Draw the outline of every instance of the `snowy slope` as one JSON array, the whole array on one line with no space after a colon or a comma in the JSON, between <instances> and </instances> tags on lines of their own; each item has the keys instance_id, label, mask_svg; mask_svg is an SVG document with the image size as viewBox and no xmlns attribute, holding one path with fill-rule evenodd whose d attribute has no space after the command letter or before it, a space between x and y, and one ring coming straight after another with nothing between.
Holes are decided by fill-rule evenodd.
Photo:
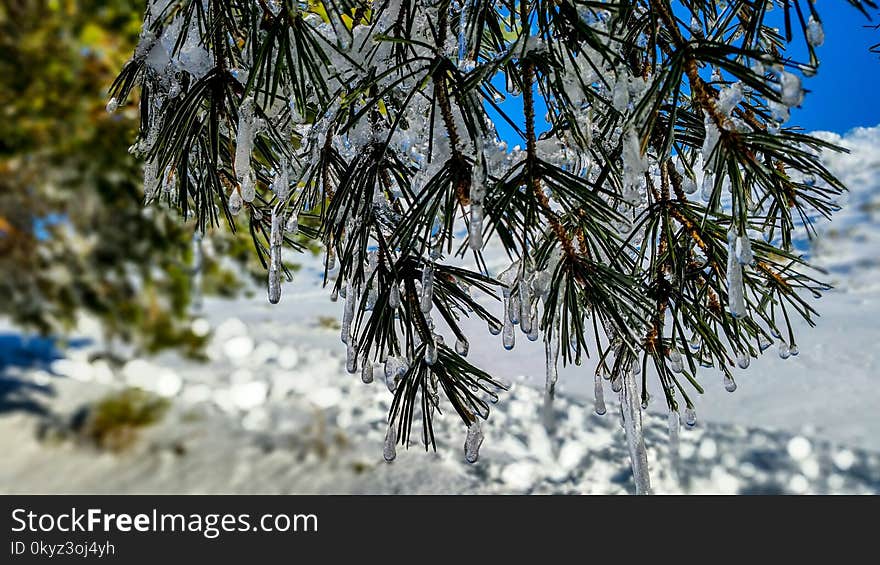
<instances>
[{"instance_id":1,"label":"snowy slope","mask_svg":"<svg viewBox=\"0 0 880 565\"><path fill-rule=\"evenodd\" d=\"M154 359L133 359L119 369L87 360L98 345L79 341L62 356L39 341L17 341L11 330L0 328L0 427L0 492L490 492L625 493L633 489L618 407L610 404L606 417L592 415L592 368L589 364L560 371L559 430L550 438L540 423L543 347L517 334L517 347L509 353L481 327L475 327L469 359L514 386L493 409L478 464L465 465L462 454L465 431L453 413L437 419L438 454L428 454L417 444L388 465L382 459L385 418L391 397L378 370L370 386L344 371L344 346L320 318L338 319L342 307L318 287L319 267L307 261L294 283L286 285L280 306L267 305L263 293L250 300L206 301L204 327L212 330L208 364L195 364L167 354ZM880 198L880 128L871 128L834 139L853 149L850 155L829 156L828 163L853 189L839 218L810 251L839 288L822 299L820 327L801 333L800 356L784 361L769 354L738 375L739 389L732 396L721 387L721 376L703 375L707 393L697 400L699 427L683 431L678 467L669 452L663 408L656 402L645 426L654 487L659 492L880 492L880 421L876 385L880 287L876 285ZM115 456L40 432L65 423L82 404L124 384L145 387L173 399L173 410L130 452ZM84 326L86 336L98 333Z\"/></svg>"},{"instance_id":2,"label":"snowy slope","mask_svg":"<svg viewBox=\"0 0 880 565\"><path fill-rule=\"evenodd\" d=\"M188 364L177 359L133 360L114 376L102 363L87 363L88 346L75 349L46 367L16 371L18 379L38 385L52 385L54 397L33 391L30 396L49 408L45 415L19 411L0 414L0 492L367 493L592 493L621 494L634 490L618 408L611 406L606 417L595 416L590 406L564 397L557 402L558 428L552 437L542 428L540 414L541 392L518 379L484 426L486 437L478 464L466 465L463 456L464 429L454 417L437 418L438 454L426 454L418 443L407 451L399 447L397 460L389 465L382 459L385 419L391 397L380 377L368 386L344 371L344 359L334 350L337 332L312 325L289 323L290 312L245 301L208 303L216 333L208 365ZM824 493L829 492L870 493L880 491L880 454L835 445L802 435L710 423L683 432L677 467L671 459L664 418L649 417L646 432L655 491L663 493ZM116 456L51 434L81 406L122 382L144 386L175 398L172 411L161 424L148 430L133 450Z\"/></svg>"}]
</instances>

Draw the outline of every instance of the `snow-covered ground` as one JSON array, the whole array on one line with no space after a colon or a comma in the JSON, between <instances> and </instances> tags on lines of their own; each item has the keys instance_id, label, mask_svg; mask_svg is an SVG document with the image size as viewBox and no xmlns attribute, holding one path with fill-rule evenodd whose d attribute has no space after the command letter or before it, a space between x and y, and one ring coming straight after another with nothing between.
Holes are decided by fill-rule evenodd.
<instances>
[{"instance_id":1,"label":"snow-covered ground","mask_svg":"<svg viewBox=\"0 0 880 565\"><path fill-rule=\"evenodd\" d=\"M592 414L592 368L589 363L560 371L557 430L551 437L541 424L543 346L521 338L511 353L481 327L474 332L469 359L513 385L492 410L478 464L466 465L462 453L465 431L453 413L435 419L438 453L426 454L421 444L401 449L392 465L381 458L390 395L378 370L372 385L344 372L344 347L323 318L338 319L341 307L316 285L317 268L307 263L294 283L286 285L281 305L269 306L263 296L233 301L207 300L202 326L212 332L208 363L193 363L168 354L152 359L132 359L119 369L88 358L99 346L85 338L59 354L46 340L20 338L11 327L0 329L0 492L529 493L625 493L634 490L618 407L612 405L604 418ZM853 149L850 155L828 156L829 165L852 189L839 216L809 251L838 287L817 304L822 315L817 328L800 332L800 355L784 361L770 353L736 376L740 387L733 395L724 391L720 376L702 375L707 394L697 399L698 428L683 431L677 464L668 446L664 409L654 402L645 423L654 490L663 493L876 493L880 492L880 395L876 386L880 316L880 221L880 127L831 138ZM127 452L112 454L46 433L67 421L83 405L124 384L144 387L173 399L171 411Z\"/></svg>"}]
</instances>

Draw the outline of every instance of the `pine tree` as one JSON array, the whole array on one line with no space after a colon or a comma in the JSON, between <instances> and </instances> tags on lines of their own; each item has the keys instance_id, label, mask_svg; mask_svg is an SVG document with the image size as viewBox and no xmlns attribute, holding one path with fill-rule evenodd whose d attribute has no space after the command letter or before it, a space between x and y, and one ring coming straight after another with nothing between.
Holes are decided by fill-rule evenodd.
<instances>
[{"instance_id":1,"label":"pine tree","mask_svg":"<svg viewBox=\"0 0 880 565\"><path fill-rule=\"evenodd\" d=\"M113 86L111 106L122 105L136 86L142 87L140 145L147 156L147 197L171 201L206 227L245 214L257 253L267 266L269 302L279 302L285 270L280 261L282 246L299 247L295 233L326 248L325 283L345 301L342 323L348 370L371 382L374 364L381 363L393 395L385 456L393 460L396 443L409 444L414 418L421 421L421 442L434 447L432 417L448 403L467 427L466 458L475 462L482 437L479 425L504 384L467 361L468 339L460 325L461 316L481 318L508 350L514 347L516 325L529 340L543 339L547 353L546 424L551 427L557 362L579 364L586 355L597 357L596 412L604 413L604 379L619 394L638 493L650 491L640 412L648 404L647 378L659 379L670 414L670 436L677 436L681 411L688 426L696 422L691 394L703 391L697 374L705 367L721 371L726 389L735 390L734 367L744 368L775 341L782 358L799 352L791 321L799 316L812 325L817 314L808 298L828 288L793 246L795 231L833 213L843 186L820 162L820 152L838 149L787 124L791 110L804 102L802 79L818 71L817 50L825 38L813 0L647 0L623 1L536 0L309 0L155 0L148 9L139 45ZM492 277L483 259L493 249L511 257L510 268ZM503 121L523 145L509 148L498 132ZM804 46L806 61L795 61L785 53L792 42ZM501 294L503 315L488 305ZM863 12L873 1L848 0Z\"/></svg>"}]
</instances>

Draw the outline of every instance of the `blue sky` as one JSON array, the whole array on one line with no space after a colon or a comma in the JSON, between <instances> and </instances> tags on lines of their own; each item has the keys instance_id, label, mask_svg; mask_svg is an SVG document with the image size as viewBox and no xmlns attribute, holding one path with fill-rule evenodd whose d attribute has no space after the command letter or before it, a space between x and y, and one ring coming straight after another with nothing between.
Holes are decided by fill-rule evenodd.
<instances>
[{"instance_id":1,"label":"blue sky","mask_svg":"<svg viewBox=\"0 0 880 565\"><path fill-rule=\"evenodd\" d=\"M817 5L825 29L826 42L817 52L821 61L819 72L815 77L805 80L804 85L809 91L802 108L793 111L791 123L801 125L806 131L825 130L843 133L858 126L874 126L880 124L880 55L869 52L869 47L880 42L880 31L866 28L871 23L857 10L848 6L844 0L827 0ZM880 22L880 13L871 13L874 23Z\"/></svg>"},{"instance_id":2,"label":"blue sky","mask_svg":"<svg viewBox=\"0 0 880 565\"><path fill-rule=\"evenodd\" d=\"M870 46L880 42L880 31L865 27L880 22L880 12L871 10L872 22L844 0L826 0L817 6L825 30L826 42L817 51L821 64L817 75L804 80L804 86L808 91L803 106L794 110L787 126L799 126L808 132L822 130L843 134L856 127L880 125L880 55L869 51ZM516 123L523 124L521 97L508 97L500 106ZM513 145L521 142L521 138L490 109L490 116L495 120L500 136ZM788 51L789 56L801 61L808 60L802 37L797 31ZM538 97L537 126L539 132L548 129L542 117L546 111ZM768 15L768 23L781 26L783 10L778 9Z\"/></svg>"}]
</instances>

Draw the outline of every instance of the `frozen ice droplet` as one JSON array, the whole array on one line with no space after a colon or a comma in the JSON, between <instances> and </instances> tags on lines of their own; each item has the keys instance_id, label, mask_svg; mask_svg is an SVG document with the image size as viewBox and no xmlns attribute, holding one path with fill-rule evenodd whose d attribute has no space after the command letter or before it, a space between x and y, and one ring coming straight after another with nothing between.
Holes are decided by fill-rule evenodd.
<instances>
[{"instance_id":1,"label":"frozen ice droplet","mask_svg":"<svg viewBox=\"0 0 880 565\"><path fill-rule=\"evenodd\" d=\"M799 353L799 349L797 345L791 345L789 348L789 352L791 356L797 356Z\"/></svg>"},{"instance_id":2,"label":"frozen ice droplet","mask_svg":"<svg viewBox=\"0 0 880 565\"><path fill-rule=\"evenodd\" d=\"M750 355L745 352L741 352L737 358L737 365L742 369L747 369L750 364Z\"/></svg>"},{"instance_id":3,"label":"frozen ice droplet","mask_svg":"<svg viewBox=\"0 0 880 565\"><path fill-rule=\"evenodd\" d=\"M397 434L395 426L392 421L389 425L386 433L383 452L384 460L391 463L396 457L396 450Z\"/></svg>"},{"instance_id":4,"label":"frozen ice droplet","mask_svg":"<svg viewBox=\"0 0 880 565\"><path fill-rule=\"evenodd\" d=\"M465 457L466 462L471 464L476 463L479 457L479 450L484 438L484 436L481 430L481 425L479 420L476 420L469 425L464 447Z\"/></svg>"},{"instance_id":5,"label":"frozen ice droplet","mask_svg":"<svg viewBox=\"0 0 880 565\"><path fill-rule=\"evenodd\" d=\"M502 326L494 322L489 321L488 328L491 335L498 335L500 334L502 330Z\"/></svg>"},{"instance_id":6,"label":"frozen ice droplet","mask_svg":"<svg viewBox=\"0 0 880 565\"><path fill-rule=\"evenodd\" d=\"M390 392L394 393L397 387L397 383L400 377L405 371L405 364L398 358L393 356L389 356L385 363L384 370L385 383Z\"/></svg>"},{"instance_id":7,"label":"frozen ice droplet","mask_svg":"<svg viewBox=\"0 0 880 565\"><path fill-rule=\"evenodd\" d=\"M113 97L108 101L108 102L106 106L106 111L111 114L115 112L118 108L119 104L117 98Z\"/></svg>"},{"instance_id":8,"label":"frozen ice droplet","mask_svg":"<svg viewBox=\"0 0 880 565\"><path fill-rule=\"evenodd\" d=\"M683 359L679 351L675 348L671 348L668 354L670 362L670 366L671 370L675 373L681 373L683 370Z\"/></svg>"},{"instance_id":9,"label":"frozen ice droplet","mask_svg":"<svg viewBox=\"0 0 880 565\"><path fill-rule=\"evenodd\" d=\"M283 233L280 218L281 214L277 206L273 208L271 216L270 240L269 253L270 257L268 277L268 299L270 303L276 304L280 301L281 295L281 276L283 267L281 257L281 251L283 240Z\"/></svg>"},{"instance_id":10,"label":"frozen ice droplet","mask_svg":"<svg viewBox=\"0 0 880 565\"><path fill-rule=\"evenodd\" d=\"M424 359L425 364L430 366L436 364L438 357L438 349L435 341L431 340L426 347Z\"/></svg>"},{"instance_id":11,"label":"frozen ice droplet","mask_svg":"<svg viewBox=\"0 0 880 565\"><path fill-rule=\"evenodd\" d=\"M611 379L612 392L618 393L622 390L623 384L620 375L616 375Z\"/></svg>"},{"instance_id":12,"label":"frozen ice droplet","mask_svg":"<svg viewBox=\"0 0 880 565\"><path fill-rule=\"evenodd\" d=\"M695 409L691 407L687 407L685 411L685 422L688 427L691 428L695 427L697 422L697 418L696 414Z\"/></svg>"},{"instance_id":13,"label":"frozen ice droplet","mask_svg":"<svg viewBox=\"0 0 880 565\"><path fill-rule=\"evenodd\" d=\"M594 409L597 415L601 416L606 414L607 410L604 398L604 393L603 380L600 374L596 373L594 376L594 396L595 400Z\"/></svg>"},{"instance_id":14,"label":"frozen ice droplet","mask_svg":"<svg viewBox=\"0 0 880 565\"><path fill-rule=\"evenodd\" d=\"M463 338L458 338L455 344L455 349L456 353L464 357L466 357L468 353L469 349L469 342Z\"/></svg>"},{"instance_id":15,"label":"frozen ice droplet","mask_svg":"<svg viewBox=\"0 0 880 565\"><path fill-rule=\"evenodd\" d=\"M238 189L234 188L231 193L228 199L228 208L229 212L233 215L238 215L241 210L243 205L243 201L240 193Z\"/></svg>"},{"instance_id":16,"label":"frozen ice droplet","mask_svg":"<svg viewBox=\"0 0 880 565\"><path fill-rule=\"evenodd\" d=\"M808 22L806 30L806 37L809 44L814 47L818 47L824 44L825 39L825 35L823 27L820 21L818 21L812 14Z\"/></svg>"},{"instance_id":17,"label":"frozen ice droplet","mask_svg":"<svg viewBox=\"0 0 880 565\"><path fill-rule=\"evenodd\" d=\"M781 359L787 359L791 356L791 352L789 346L783 341L779 342L778 354Z\"/></svg>"},{"instance_id":18,"label":"frozen ice droplet","mask_svg":"<svg viewBox=\"0 0 880 565\"><path fill-rule=\"evenodd\" d=\"M782 71L779 75L779 80L781 91L782 102L789 107L793 107L800 106L804 98L804 92L801 79L793 73L786 71Z\"/></svg>"},{"instance_id":19,"label":"frozen ice droplet","mask_svg":"<svg viewBox=\"0 0 880 565\"><path fill-rule=\"evenodd\" d=\"M373 376L374 368L372 364L366 358L363 362L363 364L361 376L363 383L368 384L373 382Z\"/></svg>"},{"instance_id":20,"label":"frozen ice droplet","mask_svg":"<svg viewBox=\"0 0 880 565\"><path fill-rule=\"evenodd\" d=\"M723 379L723 383L724 387L727 392L733 392L737 390L737 385L733 379L731 375L725 375Z\"/></svg>"}]
</instances>

